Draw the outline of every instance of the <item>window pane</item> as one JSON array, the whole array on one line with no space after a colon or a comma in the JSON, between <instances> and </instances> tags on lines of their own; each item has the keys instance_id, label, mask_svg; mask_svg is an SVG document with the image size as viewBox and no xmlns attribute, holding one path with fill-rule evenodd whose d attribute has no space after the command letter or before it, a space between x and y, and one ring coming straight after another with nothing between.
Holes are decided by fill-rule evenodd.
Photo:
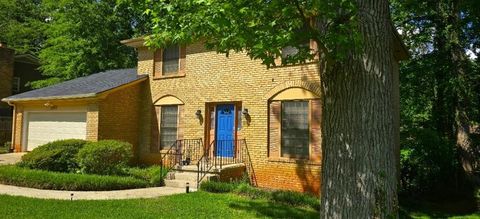
<instances>
[{"instance_id":1,"label":"window pane","mask_svg":"<svg viewBox=\"0 0 480 219\"><path fill-rule=\"evenodd\" d=\"M177 74L179 67L179 55L180 57L179 47L176 45L163 49L162 71L162 75L168 75Z\"/></svg>"},{"instance_id":2,"label":"window pane","mask_svg":"<svg viewBox=\"0 0 480 219\"><path fill-rule=\"evenodd\" d=\"M296 54L298 53L298 49L296 47L288 46L283 48L282 47L281 55L282 53L282 58L286 58L287 56L291 56Z\"/></svg>"},{"instance_id":3,"label":"window pane","mask_svg":"<svg viewBox=\"0 0 480 219\"><path fill-rule=\"evenodd\" d=\"M282 58L287 58L288 56L292 56L296 55L299 51L300 50L296 47L292 46L287 46L283 48L282 47L281 54ZM310 42L306 42L304 43L299 45L299 47L304 47L309 48L310 46Z\"/></svg>"},{"instance_id":4,"label":"window pane","mask_svg":"<svg viewBox=\"0 0 480 219\"><path fill-rule=\"evenodd\" d=\"M18 77L13 77L13 80L12 89L14 93L19 93L20 91L20 78Z\"/></svg>"},{"instance_id":5,"label":"window pane","mask_svg":"<svg viewBox=\"0 0 480 219\"><path fill-rule=\"evenodd\" d=\"M161 109L160 135L160 145L162 149L167 148L169 148L177 139L177 130L178 106L162 106Z\"/></svg>"},{"instance_id":6,"label":"window pane","mask_svg":"<svg viewBox=\"0 0 480 219\"><path fill-rule=\"evenodd\" d=\"M281 118L282 122L281 126L282 128L281 133L282 139L281 152L282 156L287 157L308 158L309 154L309 131L308 108L308 101L286 101L282 103L282 114Z\"/></svg>"}]
</instances>

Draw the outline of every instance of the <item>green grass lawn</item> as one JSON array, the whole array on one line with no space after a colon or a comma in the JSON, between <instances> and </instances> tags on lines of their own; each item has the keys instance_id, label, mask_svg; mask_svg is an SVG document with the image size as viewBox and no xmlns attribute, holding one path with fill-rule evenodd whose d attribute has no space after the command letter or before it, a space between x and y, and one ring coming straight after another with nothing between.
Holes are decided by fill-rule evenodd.
<instances>
[{"instance_id":1,"label":"green grass lawn","mask_svg":"<svg viewBox=\"0 0 480 219\"><path fill-rule=\"evenodd\" d=\"M232 194L217 194L202 192L189 193L150 199L113 200L101 201L74 201L46 200L0 195L0 206L1 218L319 218L319 213L313 209L296 207L273 203L263 199L254 200L242 197Z\"/></svg>"},{"instance_id":2,"label":"green grass lawn","mask_svg":"<svg viewBox=\"0 0 480 219\"><path fill-rule=\"evenodd\" d=\"M47 200L0 195L0 206L1 218L319 218L319 213L311 208L297 207L270 202L265 199L251 199L233 194L218 194L203 192L189 193L150 199L111 200L101 201L75 201ZM401 218L480 218L480 213L473 211L458 212L458 207L449 205L457 210L448 209L448 207L422 203L403 202L400 213ZM457 205L462 205L465 203L457 203Z\"/></svg>"}]
</instances>

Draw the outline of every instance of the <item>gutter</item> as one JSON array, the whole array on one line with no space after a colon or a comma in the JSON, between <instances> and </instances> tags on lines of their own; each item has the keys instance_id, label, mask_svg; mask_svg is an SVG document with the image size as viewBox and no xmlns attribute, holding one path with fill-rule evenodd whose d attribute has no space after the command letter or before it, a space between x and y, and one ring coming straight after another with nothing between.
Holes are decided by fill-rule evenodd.
<instances>
[{"instance_id":1,"label":"gutter","mask_svg":"<svg viewBox=\"0 0 480 219\"><path fill-rule=\"evenodd\" d=\"M145 40L145 37L141 36L143 37L139 37L131 39L122 40L119 42L125 45L130 47L137 48L145 46L144 44Z\"/></svg>"},{"instance_id":2,"label":"gutter","mask_svg":"<svg viewBox=\"0 0 480 219\"><path fill-rule=\"evenodd\" d=\"M6 98L2 99L3 102L8 102L6 103L15 102L27 101L44 100L57 100L70 99L74 99L87 98L94 97L98 94L96 93L91 93L87 94L74 95L60 96L51 96L43 97L25 98L12 99Z\"/></svg>"}]
</instances>

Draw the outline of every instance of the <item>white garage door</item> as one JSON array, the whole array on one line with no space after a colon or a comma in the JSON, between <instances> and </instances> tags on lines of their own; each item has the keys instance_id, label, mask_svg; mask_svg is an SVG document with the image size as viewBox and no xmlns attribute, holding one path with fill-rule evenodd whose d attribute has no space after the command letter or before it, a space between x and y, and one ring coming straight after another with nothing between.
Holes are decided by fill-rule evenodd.
<instances>
[{"instance_id":1,"label":"white garage door","mask_svg":"<svg viewBox=\"0 0 480 219\"><path fill-rule=\"evenodd\" d=\"M86 139L86 112L28 112L27 129L27 135L26 144L27 151L31 151L38 146L55 140L68 139Z\"/></svg>"}]
</instances>

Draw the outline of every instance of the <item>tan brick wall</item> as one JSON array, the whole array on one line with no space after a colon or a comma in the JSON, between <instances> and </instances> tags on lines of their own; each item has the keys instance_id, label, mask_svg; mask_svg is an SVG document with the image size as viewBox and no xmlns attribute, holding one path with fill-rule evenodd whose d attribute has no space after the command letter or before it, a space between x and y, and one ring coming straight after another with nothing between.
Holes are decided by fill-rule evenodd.
<instances>
[{"instance_id":1,"label":"tan brick wall","mask_svg":"<svg viewBox=\"0 0 480 219\"><path fill-rule=\"evenodd\" d=\"M21 141L23 133L22 134L23 122L23 107L21 106L15 106L15 114L13 118L14 127L16 127L13 130L12 144L15 152L21 152L22 150L22 141Z\"/></svg>"},{"instance_id":2,"label":"tan brick wall","mask_svg":"<svg viewBox=\"0 0 480 219\"><path fill-rule=\"evenodd\" d=\"M237 166L239 167L235 167L224 169L223 168L219 175L219 180L223 182L228 182L239 181L243 179L246 168L245 166Z\"/></svg>"},{"instance_id":3,"label":"tan brick wall","mask_svg":"<svg viewBox=\"0 0 480 219\"><path fill-rule=\"evenodd\" d=\"M141 82L131 85L127 85L123 88L117 90L112 93L108 94L106 98L99 101L98 126L98 140L109 139L122 140L131 143L134 147L135 152L138 144L138 135L140 104L141 103L139 97L143 87L146 82Z\"/></svg>"},{"instance_id":4,"label":"tan brick wall","mask_svg":"<svg viewBox=\"0 0 480 219\"><path fill-rule=\"evenodd\" d=\"M241 101L243 107L248 109L251 118L249 126L244 120L241 135L246 138L259 187L280 188L301 191L311 191L318 194L320 183L320 164L305 164L299 163L295 160L283 159L268 159L268 100L275 94L287 88L294 87L301 87L309 90L319 95L320 90L320 81L317 64L310 64L268 69L258 60L252 60L243 53L232 53L227 59L225 55L210 51L206 51L201 44L195 44L187 47L186 51L185 76L176 78L156 79L152 77L154 67L153 58L153 52L145 48L138 48L139 60L138 67L139 73L148 73L150 77L150 82L143 92L140 123L141 127L139 142L141 154L144 161L155 161L159 159L158 155L149 153L152 103L166 95L171 95L175 96L184 102L184 117L185 125L184 138L204 138L205 126L201 125L195 115L196 110L202 110L202 114L205 118L205 103L210 102L220 102Z\"/></svg>"},{"instance_id":5,"label":"tan brick wall","mask_svg":"<svg viewBox=\"0 0 480 219\"><path fill-rule=\"evenodd\" d=\"M99 104L97 103L92 103L87 105L87 124L86 131L87 133L86 140L93 141L97 141L98 139L98 134L99 128L98 130L99 124Z\"/></svg>"}]
</instances>

